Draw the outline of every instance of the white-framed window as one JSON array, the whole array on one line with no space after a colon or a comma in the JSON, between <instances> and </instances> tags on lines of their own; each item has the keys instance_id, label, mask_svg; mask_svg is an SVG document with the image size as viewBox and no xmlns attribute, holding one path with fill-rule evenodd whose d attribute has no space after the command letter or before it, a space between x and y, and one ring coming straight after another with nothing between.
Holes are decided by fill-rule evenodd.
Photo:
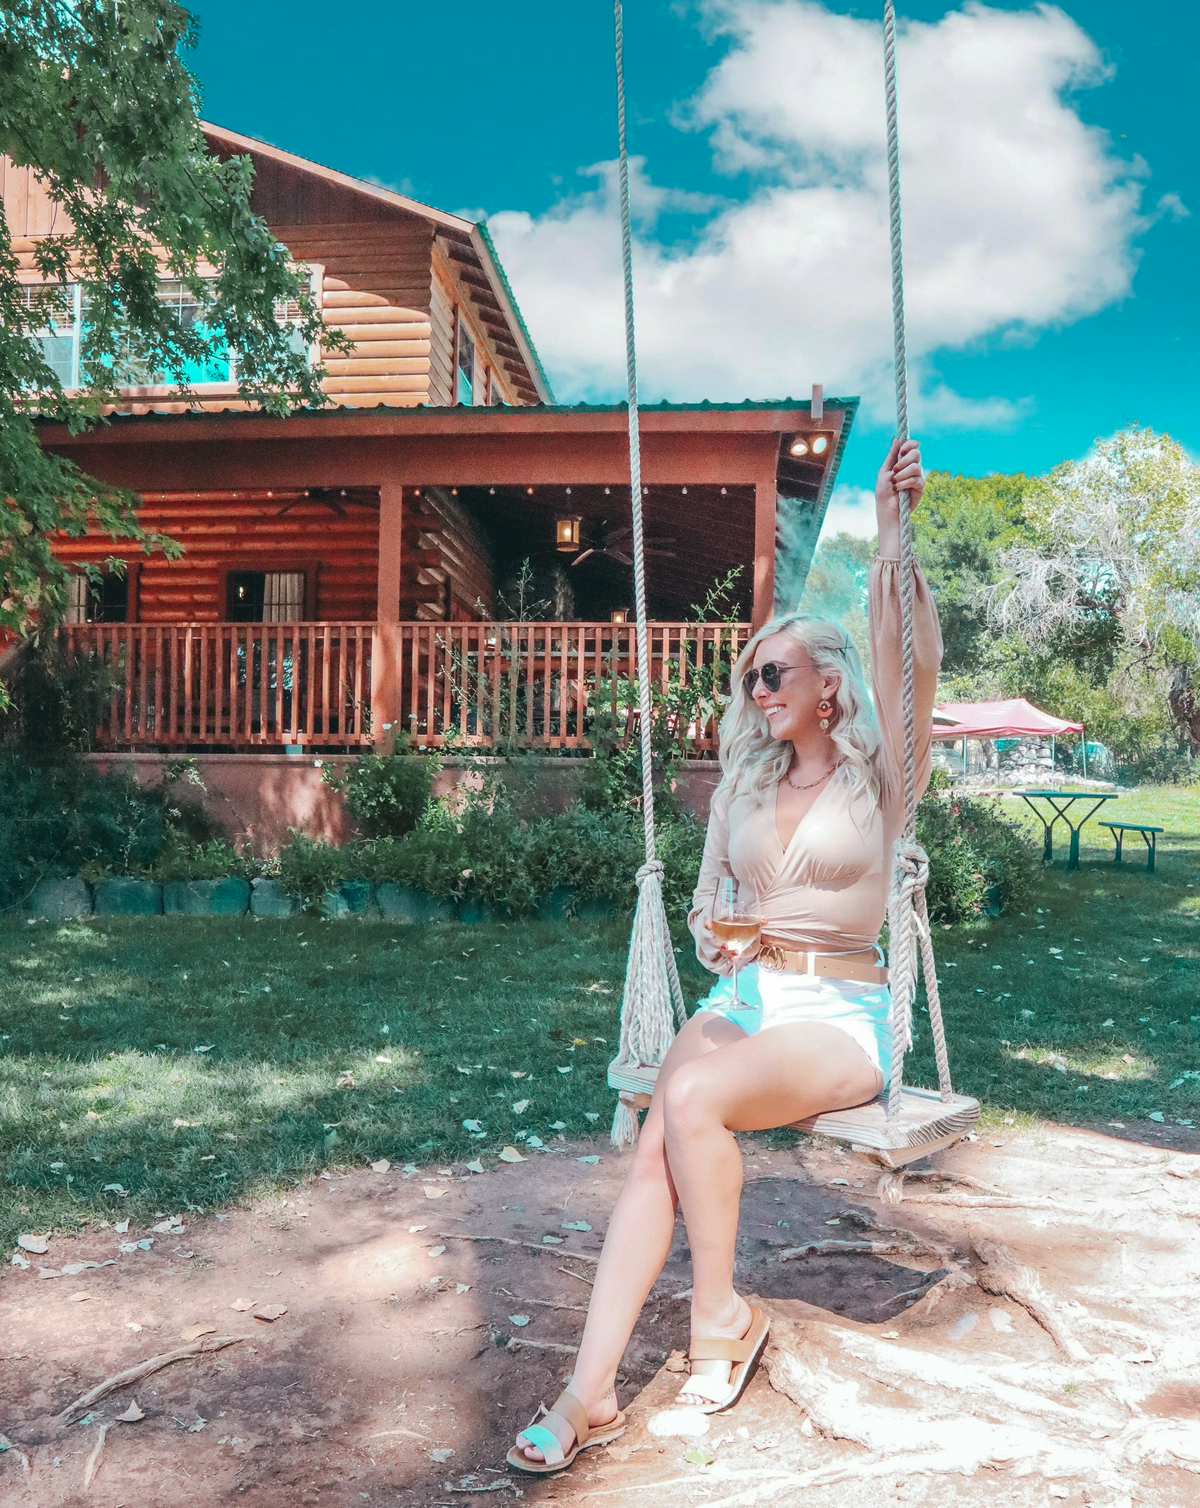
<instances>
[{"instance_id":1,"label":"white-framed window","mask_svg":"<svg viewBox=\"0 0 1200 1508\"><path fill-rule=\"evenodd\" d=\"M64 388L77 388L79 384L79 358L81 319L81 291L78 285L39 284L22 287L22 300L26 311L41 307L42 319L34 337L48 366L53 370Z\"/></svg>"},{"instance_id":2,"label":"white-framed window","mask_svg":"<svg viewBox=\"0 0 1200 1508\"><path fill-rule=\"evenodd\" d=\"M455 402L469 406L481 402L483 397L482 386L477 379L475 342L470 330L462 316L462 311L460 307L456 309L455 354Z\"/></svg>"},{"instance_id":3,"label":"white-framed window","mask_svg":"<svg viewBox=\"0 0 1200 1508\"><path fill-rule=\"evenodd\" d=\"M88 321L79 285L38 285L24 285L23 294L26 309L44 306L46 320L34 334L43 355L66 390L80 387L80 355L83 335ZM181 279L159 279L159 297L187 328L196 330L207 338L209 349L202 358L189 360L184 367L184 379L193 387L235 385L237 380L237 356L218 327L210 331L203 322L201 304ZM121 388L167 387L175 385L170 377L130 350L118 362ZM277 302L276 321L291 328L289 344L313 366L319 360L319 340L306 344L301 333L299 300ZM314 299L320 304L323 267L313 266L302 269L308 275Z\"/></svg>"}]
</instances>

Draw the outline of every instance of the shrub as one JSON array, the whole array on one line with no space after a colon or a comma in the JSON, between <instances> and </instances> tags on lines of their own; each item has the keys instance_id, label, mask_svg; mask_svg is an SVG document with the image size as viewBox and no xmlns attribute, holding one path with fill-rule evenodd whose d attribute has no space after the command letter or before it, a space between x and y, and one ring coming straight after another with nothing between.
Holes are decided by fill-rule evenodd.
<instances>
[{"instance_id":1,"label":"shrub","mask_svg":"<svg viewBox=\"0 0 1200 1508\"><path fill-rule=\"evenodd\" d=\"M326 764L322 773L322 782L344 795L349 813L360 834L367 838L402 837L416 829L429 809L434 783L442 765L437 756L412 754L408 739L400 739L394 754L366 753L342 769Z\"/></svg>"},{"instance_id":2,"label":"shrub","mask_svg":"<svg viewBox=\"0 0 1200 1508\"><path fill-rule=\"evenodd\" d=\"M305 911L319 912L325 894L337 889L345 880L362 878L361 870L366 861L360 857L360 845L352 844L340 847L311 839L296 829L289 829L289 841L279 854L276 868L280 884L285 892L300 903Z\"/></svg>"},{"instance_id":3,"label":"shrub","mask_svg":"<svg viewBox=\"0 0 1200 1508\"><path fill-rule=\"evenodd\" d=\"M462 836L453 824L441 819L437 808L433 808L425 823L404 839L383 838L361 846L358 851L359 867L354 877L371 879L379 884L389 883L417 890L439 899L452 900L460 897L464 888L463 871L467 866Z\"/></svg>"},{"instance_id":4,"label":"shrub","mask_svg":"<svg viewBox=\"0 0 1200 1508\"><path fill-rule=\"evenodd\" d=\"M249 879L258 873L260 866L252 856L240 852L225 838L213 838L199 843L182 834L173 832L149 871L149 877L160 882L212 880L230 877Z\"/></svg>"},{"instance_id":5,"label":"shrub","mask_svg":"<svg viewBox=\"0 0 1200 1508\"><path fill-rule=\"evenodd\" d=\"M215 827L199 806L177 800L173 787L187 766L169 766L160 785L144 787L123 769L106 774L69 753L49 761L33 761L27 753L0 753L0 854L5 858L0 874L0 906L15 906L42 876L80 872L93 879L108 875L133 875L149 873L170 843L186 836L201 840L214 836Z\"/></svg>"},{"instance_id":6,"label":"shrub","mask_svg":"<svg viewBox=\"0 0 1200 1508\"><path fill-rule=\"evenodd\" d=\"M463 894L498 908L511 916L531 913L549 890L532 861L531 828L519 820L504 801L496 801L490 811L479 804L471 803L462 814L461 835L463 850Z\"/></svg>"},{"instance_id":7,"label":"shrub","mask_svg":"<svg viewBox=\"0 0 1200 1508\"><path fill-rule=\"evenodd\" d=\"M42 757L45 751L90 752L102 712L112 696L124 688L123 678L95 653L67 652L62 637L52 636L24 647L18 658L11 678L12 703L0 728L3 741Z\"/></svg>"},{"instance_id":8,"label":"shrub","mask_svg":"<svg viewBox=\"0 0 1200 1508\"><path fill-rule=\"evenodd\" d=\"M1001 814L996 801L963 797L952 793L938 794L947 782L942 775L919 806L917 817L917 836L929 855L930 869L926 895L931 919L950 924L982 913L989 887L996 886L1001 904L1007 908L1017 904L1030 889L1040 861L1027 831Z\"/></svg>"}]
</instances>

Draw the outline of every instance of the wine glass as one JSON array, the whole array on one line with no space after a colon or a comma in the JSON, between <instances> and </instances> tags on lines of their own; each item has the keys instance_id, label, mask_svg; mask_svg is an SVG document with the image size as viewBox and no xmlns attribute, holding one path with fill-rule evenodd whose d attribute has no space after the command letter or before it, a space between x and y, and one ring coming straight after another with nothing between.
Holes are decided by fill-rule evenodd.
<instances>
[{"instance_id":1,"label":"wine glass","mask_svg":"<svg viewBox=\"0 0 1200 1508\"><path fill-rule=\"evenodd\" d=\"M759 941L764 924L763 919L744 910L737 879L731 875L720 878L714 902L711 923L712 931L725 948L734 954L733 967L733 1007L740 1010L742 1004L739 991L739 959Z\"/></svg>"}]
</instances>

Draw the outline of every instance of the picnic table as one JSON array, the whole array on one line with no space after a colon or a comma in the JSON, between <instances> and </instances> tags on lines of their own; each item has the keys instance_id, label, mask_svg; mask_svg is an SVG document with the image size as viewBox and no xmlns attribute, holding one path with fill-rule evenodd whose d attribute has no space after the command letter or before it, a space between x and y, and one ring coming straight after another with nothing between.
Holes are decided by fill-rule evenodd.
<instances>
[{"instance_id":1,"label":"picnic table","mask_svg":"<svg viewBox=\"0 0 1200 1508\"><path fill-rule=\"evenodd\" d=\"M1053 827L1061 817L1071 833L1067 870L1079 868L1079 832L1083 825L1106 801L1117 799L1117 792L1055 790L1016 791L1043 824L1044 832L1043 862L1050 863L1053 858ZM1093 805L1073 822L1069 814L1075 802L1093 800ZM1055 814L1049 817L1036 805L1036 801L1045 801Z\"/></svg>"}]
</instances>

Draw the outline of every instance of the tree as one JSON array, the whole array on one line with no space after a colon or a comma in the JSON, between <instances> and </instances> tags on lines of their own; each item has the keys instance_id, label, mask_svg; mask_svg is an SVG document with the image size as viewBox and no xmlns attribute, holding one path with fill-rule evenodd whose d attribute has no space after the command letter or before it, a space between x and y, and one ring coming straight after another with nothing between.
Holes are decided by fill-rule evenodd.
<instances>
[{"instance_id":1,"label":"tree","mask_svg":"<svg viewBox=\"0 0 1200 1508\"><path fill-rule=\"evenodd\" d=\"M1062 464L1027 494L1026 506L1038 539L1008 548L1001 556L1002 577L987 595L990 620L1000 631L1018 633L1034 648L1081 636L1093 642L1106 636L1117 647L1118 673L1132 679L1152 676L1180 734L1186 737L1194 754L1200 749L1200 470L1173 439L1134 426L1098 443L1085 461Z\"/></svg>"},{"instance_id":2,"label":"tree","mask_svg":"<svg viewBox=\"0 0 1200 1508\"><path fill-rule=\"evenodd\" d=\"M303 352L320 334L327 348L343 348L343 339L323 329L306 277L251 206L253 167L247 156L221 160L207 153L198 117L198 87L179 56L196 39L193 18L172 0L6 0L0 11L0 152L35 172L62 209L64 233L37 239L32 254L43 290L22 288L11 228L0 216L0 499L0 631L23 635L55 625L64 611L68 571L52 557L51 538L57 530L78 537L91 521L104 533L177 554L178 546L138 525L135 495L92 479L66 459L45 453L39 441L37 417L80 431L100 421L131 365L160 373L188 397L187 369L224 347L236 351L239 391L276 415L324 403L320 369L311 369ZM83 314L79 389L66 392L36 338L62 311L78 286ZM197 322L186 327L158 294L161 268L181 282L198 306ZM297 301L300 318L285 329L274 316L280 301Z\"/></svg>"},{"instance_id":3,"label":"tree","mask_svg":"<svg viewBox=\"0 0 1200 1508\"><path fill-rule=\"evenodd\" d=\"M970 478L935 471L929 475L925 496L914 516L914 546L938 604L944 643L943 669L946 675L961 675L982 667L991 636L986 612L986 591L999 579L1001 552L1031 535L1022 503L1031 482L1022 474Z\"/></svg>"}]
</instances>

